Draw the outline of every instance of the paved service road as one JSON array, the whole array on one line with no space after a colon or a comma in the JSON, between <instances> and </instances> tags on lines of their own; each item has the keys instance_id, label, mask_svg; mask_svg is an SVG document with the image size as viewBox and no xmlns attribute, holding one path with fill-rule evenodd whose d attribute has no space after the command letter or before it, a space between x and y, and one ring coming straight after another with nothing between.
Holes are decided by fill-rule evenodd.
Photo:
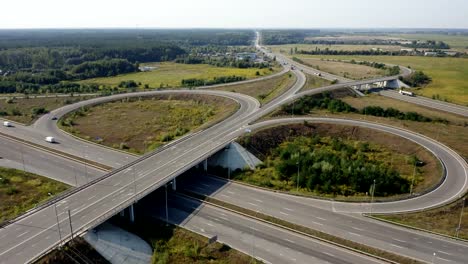
<instances>
[{"instance_id":1,"label":"paved service road","mask_svg":"<svg viewBox=\"0 0 468 264\"><path fill-rule=\"evenodd\" d=\"M440 258L455 263L464 263L468 256L468 243L460 242L450 239L392 225L370 219L354 213L333 211L333 205L326 206L314 199L290 195L264 190L226 181L219 178L200 175L192 175L178 182L178 190L185 190L209 196L225 202L256 211L287 221L370 246L375 247L391 252L427 262L431 261L434 253Z\"/></svg>"},{"instance_id":2,"label":"paved service road","mask_svg":"<svg viewBox=\"0 0 468 264\"><path fill-rule=\"evenodd\" d=\"M468 118L468 107L463 106L435 100L420 96L410 96L402 95L395 91L389 90L385 90L380 92L381 95L395 99L400 100L419 105L431 108L435 108L439 110L460 115Z\"/></svg>"},{"instance_id":3,"label":"paved service road","mask_svg":"<svg viewBox=\"0 0 468 264\"><path fill-rule=\"evenodd\" d=\"M457 200L462 195L468 191L468 165L460 155L446 146L436 141L422 135L413 132L390 126L362 121L344 119L322 118L291 118L289 119L282 119L270 120L255 124L249 127L253 130L280 124L311 122L327 123L358 126L374 129L404 137L421 145L430 151L443 162L446 170L446 177L442 184L434 190L426 194L409 199L400 201L376 203L372 206L373 213L388 213L417 211L436 207ZM366 213L370 211L369 203L355 203L333 202L322 200L317 200L317 202L322 203L325 208L333 208L333 211L355 213Z\"/></svg>"},{"instance_id":4,"label":"paved service road","mask_svg":"<svg viewBox=\"0 0 468 264\"><path fill-rule=\"evenodd\" d=\"M177 195L171 194L168 199L169 209L169 221L197 233L210 237L216 235L218 236L218 240L255 257L270 263L334 263L338 264L351 263L381 263L380 261L325 243L257 221L205 204L200 204L200 202ZM163 203L157 204L148 205L153 208L153 216L165 220L165 208Z\"/></svg>"}]
</instances>

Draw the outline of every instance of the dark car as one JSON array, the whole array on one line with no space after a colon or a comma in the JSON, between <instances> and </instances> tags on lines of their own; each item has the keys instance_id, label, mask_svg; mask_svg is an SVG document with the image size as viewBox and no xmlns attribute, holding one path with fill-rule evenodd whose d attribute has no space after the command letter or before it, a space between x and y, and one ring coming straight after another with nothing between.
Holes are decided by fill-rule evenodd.
<instances>
[{"instance_id":1,"label":"dark car","mask_svg":"<svg viewBox=\"0 0 468 264\"><path fill-rule=\"evenodd\" d=\"M53 119L51 120L57 120L57 117L55 116L51 118Z\"/></svg>"}]
</instances>

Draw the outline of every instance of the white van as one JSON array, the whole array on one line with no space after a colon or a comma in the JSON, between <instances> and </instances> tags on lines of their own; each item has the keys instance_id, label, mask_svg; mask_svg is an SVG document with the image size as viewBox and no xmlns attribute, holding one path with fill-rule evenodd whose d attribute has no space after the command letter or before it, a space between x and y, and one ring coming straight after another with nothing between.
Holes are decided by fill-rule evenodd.
<instances>
[{"instance_id":1,"label":"white van","mask_svg":"<svg viewBox=\"0 0 468 264\"><path fill-rule=\"evenodd\" d=\"M13 125L8 121L4 121L3 124L5 127L10 127Z\"/></svg>"}]
</instances>

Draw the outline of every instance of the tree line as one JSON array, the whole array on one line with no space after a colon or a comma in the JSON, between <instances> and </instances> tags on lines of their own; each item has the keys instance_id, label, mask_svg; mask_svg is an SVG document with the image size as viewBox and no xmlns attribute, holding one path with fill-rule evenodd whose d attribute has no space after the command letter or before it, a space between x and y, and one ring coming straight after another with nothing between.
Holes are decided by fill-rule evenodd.
<instances>
[{"instance_id":1,"label":"tree line","mask_svg":"<svg viewBox=\"0 0 468 264\"><path fill-rule=\"evenodd\" d=\"M182 79L181 82L182 86L186 87L190 87L205 86L219 84L234 82L236 82L246 80L246 77L242 76L239 76L234 75L230 76L225 76L215 77L211 80L207 79L201 79L203 78L197 79L198 78Z\"/></svg>"},{"instance_id":2,"label":"tree line","mask_svg":"<svg viewBox=\"0 0 468 264\"><path fill-rule=\"evenodd\" d=\"M310 96L305 96L292 103L282 106L281 112L290 115L305 115L311 113L313 109L318 109L327 110L333 113L355 113L380 117L395 118L401 120L407 120L419 122L429 122L448 123L448 120L439 118L433 119L422 115L416 112L408 111L410 112L403 112L394 108L383 108L379 106L366 106L360 110L353 107L340 99L335 99L328 93L322 93L322 94Z\"/></svg>"}]
</instances>

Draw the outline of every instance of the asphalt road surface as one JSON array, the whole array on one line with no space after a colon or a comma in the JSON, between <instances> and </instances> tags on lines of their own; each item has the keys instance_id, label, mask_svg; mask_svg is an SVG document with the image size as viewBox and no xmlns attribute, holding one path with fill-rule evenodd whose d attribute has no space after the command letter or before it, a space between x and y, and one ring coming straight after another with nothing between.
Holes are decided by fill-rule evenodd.
<instances>
[{"instance_id":1,"label":"asphalt road surface","mask_svg":"<svg viewBox=\"0 0 468 264\"><path fill-rule=\"evenodd\" d=\"M271 263L335 263L339 264L346 263L381 263L383 262L359 254L288 231L215 207L201 203L195 200L190 199L177 195L172 194L168 196L169 216L169 222L183 227L205 236L210 237L217 235L219 241L259 259ZM149 205L154 209L149 209L154 217L165 220L165 208L163 203Z\"/></svg>"}]
</instances>

